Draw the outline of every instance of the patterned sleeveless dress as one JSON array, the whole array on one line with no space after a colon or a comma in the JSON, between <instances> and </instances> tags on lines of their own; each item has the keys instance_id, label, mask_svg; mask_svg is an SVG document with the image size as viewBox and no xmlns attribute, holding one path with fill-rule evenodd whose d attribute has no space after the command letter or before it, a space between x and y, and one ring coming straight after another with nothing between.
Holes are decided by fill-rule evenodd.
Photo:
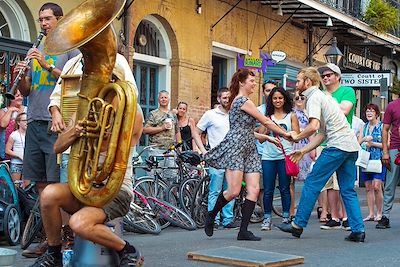
<instances>
[{"instance_id":1,"label":"patterned sleeveless dress","mask_svg":"<svg viewBox=\"0 0 400 267\"><path fill-rule=\"evenodd\" d=\"M254 134L254 130L256 125L256 119L241 109L241 106L249 99L243 95L233 101L231 109L229 112L229 117L230 129L221 143L205 154L204 159L210 166L219 169L239 170L248 173L261 172L261 163L259 155L258 155L255 143L256 139Z\"/></svg>"}]
</instances>

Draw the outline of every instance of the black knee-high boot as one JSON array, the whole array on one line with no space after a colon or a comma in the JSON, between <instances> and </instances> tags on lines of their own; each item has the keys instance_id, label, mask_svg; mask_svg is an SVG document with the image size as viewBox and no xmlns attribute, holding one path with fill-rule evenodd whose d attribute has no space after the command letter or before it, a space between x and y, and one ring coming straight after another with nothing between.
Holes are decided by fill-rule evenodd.
<instances>
[{"instance_id":1,"label":"black knee-high boot","mask_svg":"<svg viewBox=\"0 0 400 267\"><path fill-rule=\"evenodd\" d=\"M212 236L213 234L214 222L215 218L218 213L229 201L227 201L223 195L223 192L221 192L218 197L215 204L214 208L211 211L206 214L205 227L205 232L207 236Z\"/></svg>"},{"instance_id":2,"label":"black knee-high boot","mask_svg":"<svg viewBox=\"0 0 400 267\"><path fill-rule=\"evenodd\" d=\"M246 199L242 205L241 212L242 210L242 219L239 233L237 239L239 240L243 240L258 241L262 239L259 237L254 236L251 232L247 230L250 220L252 214L254 210L256 202Z\"/></svg>"}]
</instances>

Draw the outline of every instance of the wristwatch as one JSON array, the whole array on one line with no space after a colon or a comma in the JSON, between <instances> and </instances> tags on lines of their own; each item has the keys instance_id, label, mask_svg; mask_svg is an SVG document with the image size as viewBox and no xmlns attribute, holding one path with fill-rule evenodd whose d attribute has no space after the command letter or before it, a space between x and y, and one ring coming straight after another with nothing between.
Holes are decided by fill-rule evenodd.
<instances>
[{"instance_id":1,"label":"wristwatch","mask_svg":"<svg viewBox=\"0 0 400 267\"><path fill-rule=\"evenodd\" d=\"M55 69L55 65L53 64L51 64L49 68L46 70L50 73Z\"/></svg>"}]
</instances>

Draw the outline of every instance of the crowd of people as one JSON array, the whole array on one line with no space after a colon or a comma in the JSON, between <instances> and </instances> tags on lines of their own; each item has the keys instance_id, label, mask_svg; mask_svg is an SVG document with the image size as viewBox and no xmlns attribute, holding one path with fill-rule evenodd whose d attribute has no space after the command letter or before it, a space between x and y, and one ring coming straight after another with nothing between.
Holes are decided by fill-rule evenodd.
<instances>
[{"instance_id":1,"label":"crowd of people","mask_svg":"<svg viewBox=\"0 0 400 267\"><path fill-rule=\"evenodd\" d=\"M184 141L183 150L198 150L209 167L210 183L205 228L206 236L213 236L214 230L224 228L239 228L237 240L260 241L260 237L247 229L257 201L262 208L264 215L260 230L267 231L272 230L272 203L277 180L282 202L282 223L275 225L281 230L299 238L307 224L316 202L322 230L343 228L352 232L344 239L355 242L365 242L364 222L377 221L376 229L390 228L389 214L392 209L396 185L399 181L399 166L394 163L399 156L400 142L400 99L392 101L386 109L382 121L379 106L370 102L363 111L367 120L365 124L355 117L356 97L353 88L341 86L341 69L332 63L319 68L310 67L300 70L297 76L296 90L293 94L271 79L262 84L263 104L257 107L249 97L257 91L256 74L246 68L235 71L229 86L218 90L216 107L204 113L196 125L186 102L180 101L175 109L170 109L170 96L168 91L160 90L158 96L159 107L144 118L139 105L131 145L131 155L142 133L149 136L150 145L158 145L150 151L155 155L161 154L177 141ZM82 122L75 123L75 114L65 123L60 112L61 74L82 74L82 54L77 50L56 56L45 55L42 45L28 52L28 58L34 59L28 67L23 60L16 65L14 72L25 71L14 98L7 107L0 110L0 159L9 159L12 178L17 185L24 186L31 181L36 182L40 193L42 218L47 238L35 248L23 252L23 256L40 258L31 266L61 266L61 249L66 238L61 235L73 231L81 237L117 251L120 258L120 266L140 265L144 259L136 248L112 232L104 223L127 214L132 196L131 164L128 164L123 184L115 199L103 207L84 207L69 189L67 169L70 146L86 133ZM49 32L63 15L61 7L48 2L39 9L39 21L42 29ZM112 79L136 83L124 57L118 53ZM358 175L364 183L367 195L368 213L363 219L355 190ZM236 222L233 213L234 202L242 187L242 181L246 181L246 198L241 208L241 220ZM368 152L367 165L358 168L356 164L360 149ZM287 175L288 158L300 167L298 175ZM295 182L304 184L299 202L295 198ZM63 154L60 180L60 166L56 153ZM29 99L29 107L22 106L23 96ZM165 160L165 164L175 164L172 157ZM114 96L108 96L110 102L117 106ZM373 163L378 165L378 170L369 170Z\"/></svg>"}]
</instances>

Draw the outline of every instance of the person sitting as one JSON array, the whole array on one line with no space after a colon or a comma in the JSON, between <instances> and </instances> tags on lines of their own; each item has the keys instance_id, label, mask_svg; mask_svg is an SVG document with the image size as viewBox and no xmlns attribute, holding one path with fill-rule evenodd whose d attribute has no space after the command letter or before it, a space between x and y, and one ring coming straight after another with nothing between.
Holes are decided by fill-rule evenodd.
<instances>
[{"instance_id":1,"label":"person sitting","mask_svg":"<svg viewBox=\"0 0 400 267\"><path fill-rule=\"evenodd\" d=\"M48 185L42 193L41 198L41 213L44 227L47 237L49 246L47 252L40 257L36 261L32 266L62 266L61 259L61 235L60 237L62 222L60 208L72 215L69 222L70 227L76 234L82 238L114 250L118 253L120 260L119 266L141 266L144 259L136 248L113 233L105 223L116 218L124 216L128 212L133 195L131 173L132 175L132 165L129 159L128 164L123 182L119 192L113 200L101 208L88 206L84 206L72 193L68 185L64 183L59 183ZM75 126L75 116L73 116L66 130L60 134L54 146L55 153L61 153L81 137L86 132L83 126L79 121ZM138 109L136 113L134 129L131 143L130 158L135 146L138 142L142 132L143 114L138 104Z\"/></svg>"}]
</instances>

